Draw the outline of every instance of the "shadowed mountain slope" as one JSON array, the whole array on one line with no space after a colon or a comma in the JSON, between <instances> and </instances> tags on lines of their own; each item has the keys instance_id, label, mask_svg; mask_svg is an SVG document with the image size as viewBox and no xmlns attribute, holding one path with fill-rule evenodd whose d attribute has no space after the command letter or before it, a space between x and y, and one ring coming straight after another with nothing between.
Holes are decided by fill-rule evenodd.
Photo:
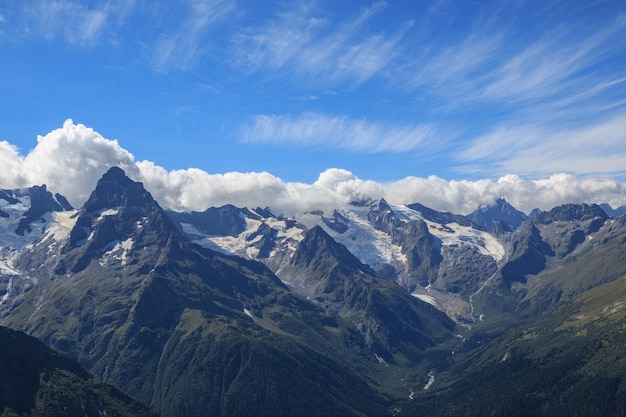
<instances>
[{"instance_id":1,"label":"shadowed mountain slope","mask_svg":"<svg viewBox=\"0 0 626 417\"><path fill-rule=\"evenodd\" d=\"M66 358L50 350L37 340L20 332L0 326L0 414L4 416L77 416L94 417L109 416L114 417L153 416L147 407L132 399L114 387L99 382L75 361Z\"/></svg>"}]
</instances>

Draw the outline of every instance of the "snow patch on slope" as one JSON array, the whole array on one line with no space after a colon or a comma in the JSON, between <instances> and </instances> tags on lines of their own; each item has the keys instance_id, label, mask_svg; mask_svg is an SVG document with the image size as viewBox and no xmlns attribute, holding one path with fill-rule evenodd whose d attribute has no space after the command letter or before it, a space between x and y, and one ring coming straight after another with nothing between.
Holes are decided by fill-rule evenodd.
<instances>
[{"instance_id":1,"label":"snow patch on slope","mask_svg":"<svg viewBox=\"0 0 626 417\"><path fill-rule=\"evenodd\" d=\"M227 254L246 255L246 251L251 242L248 239L258 228L262 222L259 220L246 218L246 230L237 236L229 236L207 235L198 230L193 224L187 223L181 223L184 233L191 238L193 242L205 247Z\"/></svg>"},{"instance_id":2,"label":"snow patch on slope","mask_svg":"<svg viewBox=\"0 0 626 417\"><path fill-rule=\"evenodd\" d=\"M373 267L386 263L406 262L406 257L401 251L401 246L393 244L389 235L375 228L370 224L368 219L369 207L361 207L351 206L339 209L338 212L348 220L347 229L344 233L339 233L326 226L322 220L322 215L308 213L297 219L300 223L304 224L307 228L311 228L317 225L321 226L331 237L348 248L352 254L356 256L360 261Z\"/></svg>"},{"instance_id":3,"label":"snow patch on slope","mask_svg":"<svg viewBox=\"0 0 626 417\"><path fill-rule=\"evenodd\" d=\"M12 196L19 202L14 204L9 204L5 199L0 199L0 208L10 216L8 217L0 217L0 248L9 248L21 250L40 241L51 239L58 242L67 238L76 222L76 218L71 218L76 214L76 210L70 211L50 212L43 215L40 220L37 220L30 223L31 231L21 236L16 233L19 222L30 208L30 196Z\"/></svg>"},{"instance_id":4,"label":"snow patch on slope","mask_svg":"<svg viewBox=\"0 0 626 417\"><path fill-rule=\"evenodd\" d=\"M119 213L119 209L106 209L101 212L99 217L98 217L97 221L104 219L104 217L109 216L113 216L118 214Z\"/></svg>"},{"instance_id":5,"label":"snow patch on slope","mask_svg":"<svg viewBox=\"0 0 626 417\"><path fill-rule=\"evenodd\" d=\"M118 263L123 266L127 265L128 259L128 254L130 250L132 250L134 242L132 238L129 238L123 241L115 241L108 244L108 247L113 247L104 253L101 258L100 265L110 265L114 263Z\"/></svg>"},{"instance_id":6,"label":"snow patch on slope","mask_svg":"<svg viewBox=\"0 0 626 417\"><path fill-rule=\"evenodd\" d=\"M51 214L51 220L48 224L42 240L50 238L56 241L62 241L68 239L77 219L76 210L71 211L55 212Z\"/></svg>"},{"instance_id":7,"label":"snow patch on slope","mask_svg":"<svg viewBox=\"0 0 626 417\"><path fill-rule=\"evenodd\" d=\"M434 297L431 296L426 294L420 294L414 293L410 295L412 295L417 298L427 303L432 305L437 308L439 308L439 306L437 302Z\"/></svg>"},{"instance_id":8,"label":"snow patch on slope","mask_svg":"<svg viewBox=\"0 0 626 417\"><path fill-rule=\"evenodd\" d=\"M17 276L22 274L20 272L12 268L7 261L1 260L0 261L0 275L13 275Z\"/></svg>"},{"instance_id":9,"label":"snow patch on slope","mask_svg":"<svg viewBox=\"0 0 626 417\"><path fill-rule=\"evenodd\" d=\"M10 196L19 202L10 204L7 200L0 199L0 209L9 215L9 217L0 217L0 247L16 249L22 249L29 245L34 243L41 235L42 224L38 222L34 222L31 227L32 231L21 236L16 233L20 220L29 209L31 205L31 200L29 196L18 196L14 195Z\"/></svg>"},{"instance_id":10,"label":"snow patch on slope","mask_svg":"<svg viewBox=\"0 0 626 417\"><path fill-rule=\"evenodd\" d=\"M253 245L263 238L260 234L252 239L250 239L259 229L263 223L273 229L277 232L276 236L277 246L283 248L292 254L296 249L297 243L303 239L303 230L297 227L289 227L287 220L276 218L269 218L255 219L247 217L242 213L246 222L246 228L243 232L236 236L229 236L207 235L198 230L193 224L185 223L180 224L184 233L191 238L193 242L205 247L218 251L225 254L234 254L245 257L255 259L260 250ZM271 252L270 256L275 256L275 251Z\"/></svg>"},{"instance_id":11,"label":"snow patch on slope","mask_svg":"<svg viewBox=\"0 0 626 417\"><path fill-rule=\"evenodd\" d=\"M489 233L466 226L462 226L456 223L449 223L444 227L432 222L426 221L429 227L429 232L441 240L442 244L451 246L456 245L468 245L473 247L480 253L484 255L491 256L494 260L499 261L504 257L505 251L504 247Z\"/></svg>"},{"instance_id":12,"label":"snow patch on slope","mask_svg":"<svg viewBox=\"0 0 626 417\"><path fill-rule=\"evenodd\" d=\"M398 205L390 205L393 211L400 220L407 221L411 221L422 220L428 225L430 234L440 239L443 246L464 245L468 245L473 247L482 254L493 257L497 262L504 257L505 251L504 247L489 233L467 226L463 226L456 223L450 223L443 225L424 219L418 211L413 210L406 206Z\"/></svg>"}]
</instances>

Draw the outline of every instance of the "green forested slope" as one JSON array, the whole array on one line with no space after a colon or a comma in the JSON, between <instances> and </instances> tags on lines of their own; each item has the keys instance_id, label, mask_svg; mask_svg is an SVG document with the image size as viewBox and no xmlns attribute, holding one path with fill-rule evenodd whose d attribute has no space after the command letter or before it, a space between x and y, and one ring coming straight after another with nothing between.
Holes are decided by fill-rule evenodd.
<instances>
[{"instance_id":1,"label":"green forested slope","mask_svg":"<svg viewBox=\"0 0 626 417\"><path fill-rule=\"evenodd\" d=\"M0 326L0 416L27 416L38 417L73 416L100 417L104 415L114 417L151 416L149 409L112 386L98 382L76 362L66 358L50 350L37 340L22 333Z\"/></svg>"}]
</instances>

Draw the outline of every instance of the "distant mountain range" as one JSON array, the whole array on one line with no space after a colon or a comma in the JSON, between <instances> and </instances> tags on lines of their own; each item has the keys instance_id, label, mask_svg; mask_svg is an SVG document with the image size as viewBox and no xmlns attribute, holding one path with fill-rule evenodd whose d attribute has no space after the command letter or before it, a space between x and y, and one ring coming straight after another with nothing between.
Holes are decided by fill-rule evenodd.
<instances>
[{"instance_id":1,"label":"distant mountain range","mask_svg":"<svg viewBox=\"0 0 626 417\"><path fill-rule=\"evenodd\" d=\"M271 208L214 207L202 212L165 212L140 183L130 180L119 167L108 170L82 208L74 210L62 196L53 194L44 187L0 191L0 324L23 331L80 364L99 379L122 389L162 416L244 416L539 415L582 414L587 415L625 415L626 367L621 358L626 286L626 215L594 204L568 204L527 216L501 199L466 216L435 211L420 204L395 205L383 200L356 201L346 206L310 212L291 217L274 214ZM584 391L593 383L603 388Z\"/></svg>"}]
</instances>

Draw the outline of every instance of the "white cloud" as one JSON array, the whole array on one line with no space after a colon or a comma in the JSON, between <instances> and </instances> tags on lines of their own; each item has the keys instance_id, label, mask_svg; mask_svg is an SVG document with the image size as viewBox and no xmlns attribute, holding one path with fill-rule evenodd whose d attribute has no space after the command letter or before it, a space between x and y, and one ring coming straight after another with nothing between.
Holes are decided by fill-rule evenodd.
<instances>
[{"instance_id":1,"label":"white cloud","mask_svg":"<svg viewBox=\"0 0 626 417\"><path fill-rule=\"evenodd\" d=\"M72 44L82 46L93 45L103 33L111 9L106 4L101 8L90 8L79 2L68 0L46 0L37 2L31 7L27 8L28 33L37 33L49 40L60 38Z\"/></svg>"},{"instance_id":2,"label":"white cloud","mask_svg":"<svg viewBox=\"0 0 626 417\"><path fill-rule=\"evenodd\" d=\"M179 7L183 9L188 5L185 16L173 27L162 34L154 46L153 53L153 64L156 69L163 71L173 68L187 70L195 66L197 62L206 52L210 40L208 36L211 29L215 23L227 17L235 8L236 3L232 1L220 0L192 0Z\"/></svg>"},{"instance_id":3,"label":"white cloud","mask_svg":"<svg viewBox=\"0 0 626 417\"><path fill-rule=\"evenodd\" d=\"M231 12L237 8L236 1L216 0L188 0L177 4L162 0L143 2L132 0L101 1L90 4L76 0L35 0L27 2L16 2L11 9L11 33L0 40L16 45L27 42L36 42L42 39L51 42L57 41L74 46L87 47L102 45L109 47L121 47L137 57L145 57L155 70L166 71L173 68L187 70L196 66L215 44L210 36L216 24L231 16Z\"/></svg>"},{"instance_id":4,"label":"white cloud","mask_svg":"<svg viewBox=\"0 0 626 417\"><path fill-rule=\"evenodd\" d=\"M583 172L587 174L610 175L622 173L626 164L626 115L619 115L577 128L556 126L526 125L497 127L491 132L475 139L468 147L457 154L458 160L468 165L460 167L459 171L491 175L498 172L513 172L523 175L544 175L556 172Z\"/></svg>"},{"instance_id":5,"label":"white cloud","mask_svg":"<svg viewBox=\"0 0 626 417\"><path fill-rule=\"evenodd\" d=\"M7 187L17 188L29 185L29 179L24 176L24 171L23 166L24 162L22 157L21 157L17 148L6 141L0 141L0 166L2 166L1 173L2 183Z\"/></svg>"},{"instance_id":6,"label":"white cloud","mask_svg":"<svg viewBox=\"0 0 626 417\"><path fill-rule=\"evenodd\" d=\"M383 33L377 25L374 32L369 25L374 17L387 7L387 3L379 0L370 7L361 9L357 15L337 22L324 11L312 4L305 2L290 5L289 9L275 16L271 22L263 26L255 27L241 33L233 38L233 61L235 65L250 72L287 69L291 78L299 79L304 78L316 80L325 83L346 82L354 86L362 84L385 68L399 56L398 46L408 30L412 25L410 21L400 24L393 33Z\"/></svg>"},{"instance_id":7,"label":"white cloud","mask_svg":"<svg viewBox=\"0 0 626 417\"><path fill-rule=\"evenodd\" d=\"M613 24L594 33L588 33L581 37L576 28L556 29L549 32L545 37L538 40L509 58L504 60L491 72L489 80L478 94L490 100L501 101L532 101L536 99L549 99L562 98L588 90L598 83L606 83L605 75L598 78L598 72L589 69L600 64L614 53L617 46L615 41L621 37L626 27L626 20L618 19Z\"/></svg>"},{"instance_id":8,"label":"white cloud","mask_svg":"<svg viewBox=\"0 0 626 417\"><path fill-rule=\"evenodd\" d=\"M370 122L364 119L353 119L346 117L331 117L315 113L305 113L293 118L288 116L268 115L259 115L254 117L251 123L243 128L242 141L253 143L269 143L308 146L320 145L330 148L337 148L368 152L404 152L413 150L419 147L424 148L432 147L436 141L439 147L445 142L440 135L430 125L395 125Z\"/></svg>"},{"instance_id":9,"label":"white cloud","mask_svg":"<svg viewBox=\"0 0 626 417\"><path fill-rule=\"evenodd\" d=\"M359 178L349 171L333 168L322 172L312 184L285 181L267 172L211 174L198 169L168 171L150 161L135 161L133 155L121 147L116 140L106 139L92 129L68 120L62 127L38 138L36 147L26 155L21 155L17 149L6 141L0 141L0 188L14 188L47 183L50 190L65 195L75 207L82 205L103 173L111 166L121 166L132 179L141 181L163 207L176 210L203 210L210 207L232 204L242 207L269 207L277 213L296 215L305 211L343 206L354 200L384 197L393 203L404 204L419 202L437 210L465 214L502 196L516 207L527 212L534 208L549 209L557 205L570 202L607 202L615 206L626 203L626 185L613 179L601 178L578 178L569 174L555 174L541 180L525 180L515 175L504 176L497 180L449 181L433 176L426 178L409 177L385 184Z\"/></svg>"},{"instance_id":10,"label":"white cloud","mask_svg":"<svg viewBox=\"0 0 626 417\"><path fill-rule=\"evenodd\" d=\"M330 169L320 174L318 180L312 184L286 182L266 172L251 172L247 173L233 172L222 174L210 174L198 169L177 170L169 172L151 162L143 161L138 163L141 179L146 187L163 206L178 211L192 210L201 211L209 207L230 204L241 207L269 207L276 212L293 215L315 209L323 209L343 206L352 201L372 196L379 199L382 194L382 186L372 181L361 180L348 171L337 169Z\"/></svg>"},{"instance_id":11,"label":"white cloud","mask_svg":"<svg viewBox=\"0 0 626 417\"><path fill-rule=\"evenodd\" d=\"M389 185L386 189L387 199L400 204L407 204L418 202L437 210L463 214L467 214L481 206L490 204L498 198L504 198L518 209L527 213L536 208L548 210L558 205L569 203L600 203L605 202L615 206L626 204L626 186L615 179L595 177L580 179L570 174L555 174L546 178L537 180L525 180L516 175L506 175L497 180L455 181L447 181L435 176L424 178L409 177Z\"/></svg>"},{"instance_id":12,"label":"white cloud","mask_svg":"<svg viewBox=\"0 0 626 417\"><path fill-rule=\"evenodd\" d=\"M119 146L118 141L106 139L92 129L80 124L74 124L71 120L67 120L62 127L37 138L37 146L25 156L20 156L16 149L5 142L0 143L0 158L3 167L11 167L11 169L3 169L0 175L0 182L4 188L18 187L45 184L52 190L66 196L73 205L81 205L86 199L103 173L112 165L120 166L132 175L138 171L131 154Z\"/></svg>"},{"instance_id":13,"label":"white cloud","mask_svg":"<svg viewBox=\"0 0 626 417\"><path fill-rule=\"evenodd\" d=\"M616 70L623 59L623 39L626 32L626 19L617 8L613 14L598 16L593 25L589 24L592 14L584 22L572 16L574 11L569 5L550 2L541 5L525 2L516 2L502 7L480 8L487 13L482 20L479 12L469 20L467 30L461 25L454 26L457 31L441 40L440 31L448 29L446 25L436 28L424 23L432 30L413 34L412 43L430 45L410 54L389 73L389 82L422 96L427 95L437 109L448 111L472 111L484 105L483 115L511 112L518 121L525 118L536 120L567 120L600 115L623 106L624 84L622 71ZM532 30L528 30L528 20L532 20ZM432 20L441 24L441 18Z\"/></svg>"}]
</instances>

